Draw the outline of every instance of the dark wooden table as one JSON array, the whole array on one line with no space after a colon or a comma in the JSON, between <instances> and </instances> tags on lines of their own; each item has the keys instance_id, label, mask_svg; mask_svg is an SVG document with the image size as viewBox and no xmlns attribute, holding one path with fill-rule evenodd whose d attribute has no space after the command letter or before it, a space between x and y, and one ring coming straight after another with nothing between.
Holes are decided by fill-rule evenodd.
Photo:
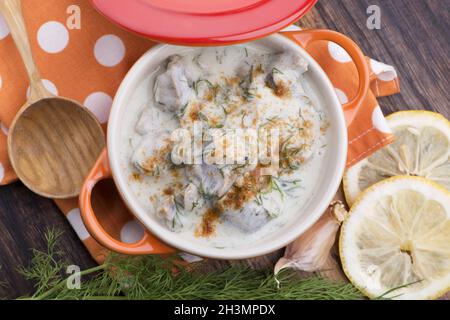
<instances>
[{"instance_id":1,"label":"dark wooden table","mask_svg":"<svg viewBox=\"0 0 450 320\"><path fill-rule=\"evenodd\" d=\"M339 31L353 38L367 54L374 58L396 66L402 81L402 94L381 99L380 103L386 114L400 110L411 109L424 109L438 111L450 119L450 0L320 0L316 7L297 24L310 28L327 28ZM55 227L64 231L62 247L67 254L67 259L84 269L95 264L61 213L51 200L43 199L29 191L20 182L0 188L0 281L6 282L5 286L0 287L0 297L12 298L33 292L33 284L25 280L16 270L21 266L30 264L31 248L45 249L43 234L50 227ZM381 10L381 30L369 30L366 25L367 15L366 11L369 5L378 5ZM281 253L275 253L266 257L246 261L255 266L270 265ZM212 267L226 263L218 261L210 261Z\"/></svg>"}]
</instances>

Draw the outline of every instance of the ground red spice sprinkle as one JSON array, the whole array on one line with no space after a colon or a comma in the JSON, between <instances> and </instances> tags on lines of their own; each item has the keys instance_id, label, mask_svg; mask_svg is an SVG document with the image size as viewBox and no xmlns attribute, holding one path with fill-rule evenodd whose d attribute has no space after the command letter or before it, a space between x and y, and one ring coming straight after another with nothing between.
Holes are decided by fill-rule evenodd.
<instances>
[{"instance_id":1,"label":"ground red spice sprinkle","mask_svg":"<svg viewBox=\"0 0 450 320\"><path fill-rule=\"evenodd\" d=\"M237 210L241 209L244 205L254 198L259 191L260 187L259 177L256 170L244 177L242 185L238 187L234 185L232 188L221 201L220 206L223 208L232 208L233 210Z\"/></svg>"},{"instance_id":2,"label":"ground red spice sprinkle","mask_svg":"<svg viewBox=\"0 0 450 320\"><path fill-rule=\"evenodd\" d=\"M290 91L288 87L282 83L278 83L280 84L277 84L274 90L275 95L281 98L287 97L290 96Z\"/></svg>"},{"instance_id":3,"label":"ground red spice sprinkle","mask_svg":"<svg viewBox=\"0 0 450 320\"><path fill-rule=\"evenodd\" d=\"M134 172L130 174L130 180L136 181L138 182L142 181L142 177L140 173Z\"/></svg>"},{"instance_id":4,"label":"ground red spice sprinkle","mask_svg":"<svg viewBox=\"0 0 450 320\"><path fill-rule=\"evenodd\" d=\"M212 236L215 232L217 223L220 216L219 212L215 209L213 208L209 208L204 214L202 219L202 223L198 226L196 231L195 234L196 237L208 237Z\"/></svg>"},{"instance_id":5,"label":"ground red spice sprinkle","mask_svg":"<svg viewBox=\"0 0 450 320\"><path fill-rule=\"evenodd\" d=\"M174 195L174 193L175 193L173 189L169 187L169 188L164 189L163 192L165 195L170 196Z\"/></svg>"}]
</instances>

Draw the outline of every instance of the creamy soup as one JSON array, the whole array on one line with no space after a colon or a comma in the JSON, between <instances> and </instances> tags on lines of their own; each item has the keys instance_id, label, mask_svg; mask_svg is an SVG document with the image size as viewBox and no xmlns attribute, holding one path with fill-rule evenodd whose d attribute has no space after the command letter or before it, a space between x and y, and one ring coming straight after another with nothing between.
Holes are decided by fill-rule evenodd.
<instances>
[{"instance_id":1,"label":"creamy soup","mask_svg":"<svg viewBox=\"0 0 450 320\"><path fill-rule=\"evenodd\" d=\"M233 247L259 239L279 229L299 213L312 195L312 189L319 177L327 147L327 114L312 93L304 76L308 71L308 66L301 56L291 52L263 52L241 45L228 47L193 49L187 50L182 54L169 57L136 91L130 104L139 106L139 112L128 115L125 119L124 146L121 158L122 167L129 177L128 183L147 212L168 229L190 239L201 241L217 248Z\"/></svg>"}]
</instances>

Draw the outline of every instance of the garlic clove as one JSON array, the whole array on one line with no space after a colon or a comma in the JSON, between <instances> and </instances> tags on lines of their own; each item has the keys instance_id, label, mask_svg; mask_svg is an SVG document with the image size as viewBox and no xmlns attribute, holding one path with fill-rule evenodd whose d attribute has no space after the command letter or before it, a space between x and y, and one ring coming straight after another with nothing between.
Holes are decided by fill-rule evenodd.
<instances>
[{"instance_id":1,"label":"garlic clove","mask_svg":"<svg viewBox=\"0 0 450 320\"><path fill-rule=\"evenodd\" d=\"M287 247L285 253L284 257L279 260L276 265L274 270L275 276L282 270L288 268L309 272L313 272L321 270L325 265L329 257L332 248L335 242L336 236L340 226L346 217L348 213L342 201L339 200L332 203L324 214L315 225Z\"/></svg>"}]
</instances>

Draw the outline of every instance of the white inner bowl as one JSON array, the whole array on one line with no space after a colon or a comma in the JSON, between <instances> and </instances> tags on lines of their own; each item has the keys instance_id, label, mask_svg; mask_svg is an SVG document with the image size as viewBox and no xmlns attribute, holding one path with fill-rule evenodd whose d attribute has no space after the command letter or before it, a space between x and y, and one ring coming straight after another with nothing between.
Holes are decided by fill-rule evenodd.
<instances>
[{"instance_id":1,"label":"white inner bowl","mask_svg":"<svg viewBox=\"0 0 450 320\"><path fill-rule=\"evenodd\" d=\"M132 68L122 83L114 100L108 126L108 145L109 159L114 179L121 195L129 208L140 222L152 233L166 243L181 250L200 256L221 259L241 259L259 256L275 251L285 246L294 240L314 224L321 216L332 200L339 186L345 167L347 152L347 130L342 107L337 97L333 86L324 72L314 59L298 45L284 37L277 34L249 43L244 46L276 51L294 51L301 55L309 64L309 71L304 75L312 92L311 95L321 104L331 125L328 134L328 147L320 170L321 174L312 191L312 197L292 219L289 223L269 235L250 244L244 243L239 247L221 249L208 246L200 241L190 240L170 231L158 221L156 217L146 211L128 184L129 176L121 168L121 143L125 130L123 121L129 113L138 112L143 104L131 103L134 94L141 83L148 80L149 75L165 62L169 56L189 50L185 47L166 45L158 45L146 53Z\"/></svg>"}]
</instances>

